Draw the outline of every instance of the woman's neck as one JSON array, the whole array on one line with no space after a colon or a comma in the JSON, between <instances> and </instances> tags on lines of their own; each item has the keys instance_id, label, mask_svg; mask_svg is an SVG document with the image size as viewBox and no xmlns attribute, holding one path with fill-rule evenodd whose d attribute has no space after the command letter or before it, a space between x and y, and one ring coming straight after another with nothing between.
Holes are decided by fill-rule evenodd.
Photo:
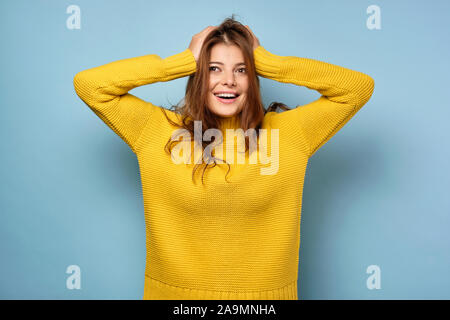
<instances>
[{"instance_id":1,"label":"woman's neck","mask_svg":"<svg viewBox=\"0 0 450 320\"><path fill-rule=\"evenodd\" d=\"M224 130L229 129L236 129L241 127L240 122L239 116L233 116L231 117L227 117L221 118L221 120L220 129ZM226 133L225 131L224 134Z\"/></svg>"}]
</instances>

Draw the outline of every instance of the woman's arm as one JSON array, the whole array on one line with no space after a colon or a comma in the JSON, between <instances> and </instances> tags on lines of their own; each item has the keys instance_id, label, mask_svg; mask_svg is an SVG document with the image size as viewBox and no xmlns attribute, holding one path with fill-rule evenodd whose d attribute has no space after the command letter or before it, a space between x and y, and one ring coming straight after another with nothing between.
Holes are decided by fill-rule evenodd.
<instances>
[{"instance_id":1,"label":"woman's arm","mask_svg":"<svg viewBox=\"0 0 450 320\"><path fill-rule=\"evenodd\" d=\"M153 112L158 107L127 92L136 87L157 82L167 81L190 75L196 71L196 62L190 48L179 53L163 59L156 54L152 54L115 61L104 65L81 71L75 75L73 82L76 93L91 109L98 116L117 134L124 140L135 154L138 140Z\"/></svg>"},{"instance_id":2,"label":"woman's arm","mask_svg":"<svg viewBox=\"0 0 450 320\"><path fill-rule=\"evenodd\" d=\"M374 90L374 79L363 73L328 63L312 59L292 56L279 56L269 52L263 46L259 46L254 50L255 64L258 75L281 82L294 84L316 90L320 93L321 97L311 103L302 106L298 106L294 109L280 113L285 121L293 122L293 127L298 127L307 143L308 147L308 157L310 157L350 120L353 116L370 98Z\"/></svg>"}]
</instances>

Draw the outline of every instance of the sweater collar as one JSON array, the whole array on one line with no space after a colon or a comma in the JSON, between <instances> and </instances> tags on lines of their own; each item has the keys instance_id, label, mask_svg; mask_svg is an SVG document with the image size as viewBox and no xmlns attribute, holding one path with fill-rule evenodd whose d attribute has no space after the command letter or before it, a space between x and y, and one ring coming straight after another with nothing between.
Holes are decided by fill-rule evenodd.
<instances>
[{"instance_id":1,"label":"sweater collar","mask_svg":"<svg viewBox=\"0 0 450 320\"><path fill-rule=\"evenodd\" d=\"M233 117L221 118L221 121L220 126L222 133L222 140L225 145L227 142L227 129L234 130L241 128L240 117L238 116L231 116ZM236 144L233 142L230 143L235 144L235 148L239 147L240 149L241 147L240 145L245 143L245 139L238 138ZM240 134L236 131L230 132L230 134Z\"/></svg>"},{"instance_id":2,"label":"sweater collar","mask_svg":"<svg viewBox=\"0 0 450 320\"><path fill-rule=\"evenodd\" d=\"M229 117L221 118L220 128L223 130L230 129L236 129L241 127L240 120L238 116L231 116L233 117ZM224 131L224 135L226 132L227 131Z\"/></svg>"}]
</instances>

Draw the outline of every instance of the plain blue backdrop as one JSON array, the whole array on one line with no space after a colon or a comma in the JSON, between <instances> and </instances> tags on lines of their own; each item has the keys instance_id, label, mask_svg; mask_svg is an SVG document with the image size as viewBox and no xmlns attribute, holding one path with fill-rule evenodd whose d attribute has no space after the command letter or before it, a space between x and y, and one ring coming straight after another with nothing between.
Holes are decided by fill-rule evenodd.
<instances>
[{"instance_id":1,"label":"plain blue backdrop","mask_svg":"<svg viewBox=\"0 0 450 320\"><path fill-rule=\"evenodd\" d=\"M300 299L450 299L450 220L449 127L450 111L448 99L449 69L448 13L450 1L324 1L256 1L230 0L225 3L209 1L38 1L10 0L0 2L2 47L0 54L1 157L0 162L0 299L141 299L143 294L145 259L145 228L141 184L137 159L129 147L78 98L73 87L73 76L80 71L120 59L150 54L166 57L186 50L193 35L210 25L217 25L234 12L242 23L250 26L264 47L275 54L313 58L363 72L375 79L375 90L371 100L326 144L310 159L305 178L301 224L301 240L298 289ZM275 100L292 107L313 102L320 94L307 88L261 78L261 90L265 106ZM187 77L141 87L130 91L145 100L166 107L183 99ZM66 267L77 264L81 269L81 290L66 289ZM378 5L381 10L381 30L369 30L366 25L369 5ZM369 290L366 285L369 265L378 265L381 271L381 289ZM70 15L66 10L72 4L81 8L81 29L67 29L66 21Z\"/></svg>"}]
</instances>

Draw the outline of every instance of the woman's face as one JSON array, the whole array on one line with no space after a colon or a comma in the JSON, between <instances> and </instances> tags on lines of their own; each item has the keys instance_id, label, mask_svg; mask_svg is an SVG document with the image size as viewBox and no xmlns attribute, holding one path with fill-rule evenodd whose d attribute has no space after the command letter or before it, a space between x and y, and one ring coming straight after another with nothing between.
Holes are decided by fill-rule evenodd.
<instances>
[{"instance_id":1,"label":"woman's face","mask_svg":"<svg viewBox=\"0 0 450 320\"><path fill-rule=\"evenodd\" d=\"M239 47L234 45L228 46L222 43L214 45L211 51L211 56L209 64L209 78L208 108L215 114L222 117L230 117L240 113L243 107L243 103L246 97L248 88L248 78L246 65L244 63L244 57ZM217 95L222 92L231 92L239 96L227 99L227 97L219 98Z\"/></svg>"}]
</instances>

